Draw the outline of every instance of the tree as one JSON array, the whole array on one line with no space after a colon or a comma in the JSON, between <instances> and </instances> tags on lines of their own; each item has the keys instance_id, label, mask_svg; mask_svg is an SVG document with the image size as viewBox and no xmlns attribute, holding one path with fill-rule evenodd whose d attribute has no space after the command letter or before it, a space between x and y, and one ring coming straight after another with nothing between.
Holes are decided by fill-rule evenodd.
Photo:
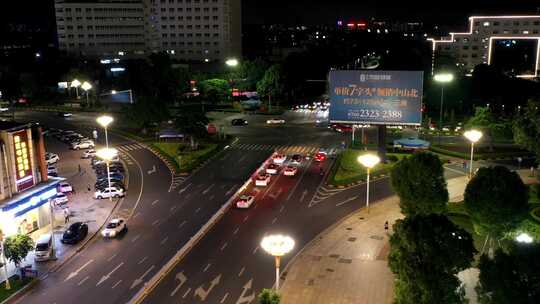
<instances>
[{"instance_id":1,"label":"tree","mask_svg":"<svg viewBox=\"0 0 540 304\"><path fill-rule=\"evenodd\" d=\"M471 235L451 222L446 216L438 214L430 214L428 215L417 215L397 221L394 227L394 233L389 240L391 246L388 261L391 271L396 274L395 303L401 304L406 303L464 303L463 292L459 289L460 283L455 275L471 265L475 251Z\"/></svg>"},{"instance_id":2,"label":"tree","mask_svg":"<svg viewBox=\"0 0 540 304\"><path fill-rule=\"evenodd\" d=\"M230 76L235 83L235 87L242 91L253 91L257 89L257 84L263 77L269 65L263 60L258 58L254 60L246 60L242 61L239 67L233 69Z\"/></svg>"},{"instance_id":3,"label":"tree","mask_svg":"<svg viewBox=\"0 0 540 304\"><path fill-rule=\"evenodd\" d=\"M29 252L34 249L34 243L32 239L28 235L24 234L18 234L18 235L7 237L4 242L5 257L9 260L14 263L17 268L19 267L22 260L25 259Z\"/></svg>"},{"instance_id":4,"label":"tree","mask_svg":"<svg viewBox=\"0 0 540 304\"><path fill-rule=\"evenodd\" d=\"M448 201L448 193L444 176L444 171L440 159L435 154L429 153L417 153L408 158L403 159L395 165L391 172L391 183L394 190L400 198L400 205L402 213L408 216L419 214L442 213L446 210L446 205Z\"/></svg>"},{"instance_id":5,"label":"tree","mask_svg":"<svg viewBox=\"0 0 540 304\"><path fill-rule=\"evenodd\" d=\"M487 232L486 242L489 237L499 238L505 234L503 233L509 232L515 228L528 212L528 191L518 174L502 166L480 168L474 177L467 185L464 196L464 201L465 207L475 227L478 232Z\"/></svg>"},{"instance_id":6,"label":"tree","mask_svg":"<svg viewBox=\"0 0 540 304\"><path fill-rule=\"evenodd\" d=\"M480 129L485 134L488 140L489 146L490 151L493 151L493 143L495 138L506 137L511 137L511 128L510 124L503 120L497 118L493 115L488 107L476 107L475 111L475 115L469 119L465 126L466 129L473 129L471 128Z\"/></svg>"},{"instance_id":7,"label":"tree","mask_svg":"<svg viewBox=\"0 0 540 304\"><path fill-rule=\"evenodd\" d=\"M271 289L266 289L266 288L261 291L261 292L258 297L258 303L261 304L279 304L280 302L281 297L280 296L275 290Z\"/></svg>"},{"instance_id":8,"label":"tree","mask_svg":"<svg viewBox=\"0 0 540 304\"><path fill-rule=\"evenodd\" d=\"M513 246L509 254L499 249L495 253L493 260L485 255L481 256L479 264L480 273L478 285L476 289L478 295L479 303L484 304L503 304L510 303L521 304L538 303L540 298L540 263L538 257L540 254L540 245L536 244L521 244Z\"/></svg>"},{"instance_id":9,"label":"tree","mask_svg":"<svg viewBox=\"0 0 540 304\"><path fill-rule=\"evenodd\" d=\"M514 141L540 157L540 100L530 100L522 115L516 115L513 125L514 137Z\"/></svg>"},{"instance_id":10,"label":"tree","mask_svg":"<svg viewBox=\"0 0 540 304\"><path fill-rule=\"evenodd\" d=\"M175 119L175 126L182 132L186 135L189 135L192 149L195 149L195 138L199 138L207 135L206 125L210 122L203 112L199 112L197 111L193 112L185 111L181 111Z\"/></svg>"},{"instance_id":11,"label":"tree","mask_svg":"<svg viewBox=\"0 0 540 304\"><path fill-rule=\"evenodd\" d=\"M129 106L126 112L128 119L135 125L137 129L142 129L142 133L146 133L146 129L153 123L159 123L169 117L168 107L162 102L158 101L155 97L145 96L140 96L133 105Z\"/></svg>"},{"instance_id":12,"label":"tree","mask_svg":"<svg viewBox=\"0 0 540 304\"><path fill-rule=\"evenodd\" d=\"M257 91L260 97L268 97L269 108L271 111L271 101L272 97L276 98L282 95L284 87L284 80L282 74L282 67L278 64L274 64L266 70L263 77L257 84Z\"/></svg>"},{"instance_id":13,"label":"tree","mask_svg":"<svg viewBox=\"0 0 540 304\"><path fill-rule=\"evenodd\" d=\"M230 88L227 80L214 78L215 79L211 79L205 80L200 83L200 89L203 96L206 100L212 103L218 103L225 100L228 97Z\"/></svg>"}]
</instances>

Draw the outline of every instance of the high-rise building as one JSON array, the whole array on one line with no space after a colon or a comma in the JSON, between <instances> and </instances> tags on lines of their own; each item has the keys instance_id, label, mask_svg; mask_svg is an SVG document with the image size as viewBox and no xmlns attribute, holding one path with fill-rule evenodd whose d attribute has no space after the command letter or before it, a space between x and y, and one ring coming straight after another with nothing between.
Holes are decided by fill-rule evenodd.
<instances>
[{"instance_id":1,"label":"high-rise building","mask_svg":"<svg viewBox=\"0 0 540 304\"><path fill-rule=\"evenodd\" d=\"M477 64L497 65L506 71L511 71L516 77L533 78L538 76L540 49L540 15L515 15L511 16L469 16L468 32L451 32L449 36L438 39L428 38L432 43L433 56L432 69L436 69L444 59L451 58L457 67L461 68L466 73L471 73Z\"/></svg>"},{"instance_id":2,"label":"high-rise building","mask_svg":"<svg viewBox=\"0 0 540 304\"><path fill-rule=\"evenodd\" d=\"M60 49L73 53L96 57L117 56L122 55L131 57L145 55L154 52L165 51L179 59L198 61L222 60L229 57L241 55L241 0L96 0L92 1L78 0L56 0L55 4L59 44Z\"/></svg>"}]
</instances>

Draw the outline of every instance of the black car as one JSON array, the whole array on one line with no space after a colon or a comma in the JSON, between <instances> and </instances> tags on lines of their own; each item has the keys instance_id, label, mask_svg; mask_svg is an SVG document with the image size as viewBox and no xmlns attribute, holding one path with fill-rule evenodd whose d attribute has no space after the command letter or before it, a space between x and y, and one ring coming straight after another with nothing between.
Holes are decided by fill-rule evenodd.
<instances>
[{"instance_id":1,"label":"black car","mask_svg":"<svg viewBox=\"0 0 540 304\"><path fill-rule=\"evenodd\" d=\"M62 237L61 242L65 244L75 244L82 240L87 236L88 232L88 225L85 223L80 222L76 222L72 224L71 224L69 228L65 231Z\"/></svg>"},{"instance_id":2,"label":"black car","mask_svg":"<svg viewBox=\"0 0 540 304\"><path fill-rule=\"evenodd\" d=\"M232 120L231 121L231 125L234 126L241 126L248 125L248 124L247 120L243 119L234 119Z\"/></svg>"},{"instance_id":3,"label":"black car","mask_svg":"<svg viewBox=\"0 0 540 304\"><path fill-rule=\"evenodd\" d=\"M95 189L97 191L102 191L109 187L108 183L101 183L97 185L96 184ZM126 190L126 189L123 183L114 182L116 183L111 182L111 187L119 188L125 192Z\"/></svg>"}]
</instances>

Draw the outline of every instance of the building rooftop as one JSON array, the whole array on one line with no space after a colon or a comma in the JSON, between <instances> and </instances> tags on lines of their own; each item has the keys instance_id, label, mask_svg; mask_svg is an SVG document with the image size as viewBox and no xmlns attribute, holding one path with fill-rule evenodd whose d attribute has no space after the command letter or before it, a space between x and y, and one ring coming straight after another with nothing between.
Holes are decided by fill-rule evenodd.
<instances>
[{"instance_id":1,"label":"building rooftop","mask_svg":"<svg viewBox=\"0 0 540 304\"><path fill-rule=\"evenodd\" d=\"M29 123L25 123L9 121L0 121L0 131L15 131L26 128L30 127L31 124Z\"/></svg>"}]
</instances>

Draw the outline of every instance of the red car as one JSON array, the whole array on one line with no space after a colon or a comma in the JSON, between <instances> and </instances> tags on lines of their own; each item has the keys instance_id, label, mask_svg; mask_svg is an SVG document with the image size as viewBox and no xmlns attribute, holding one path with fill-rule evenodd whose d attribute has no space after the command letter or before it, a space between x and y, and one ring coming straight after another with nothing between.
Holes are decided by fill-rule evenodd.
<instances>
[{"instance_id":1,"label":"red car","mask_svg":"<svg viewBox=\"0 0 540 304\"><path fill-rule=\"evenodd\" d=\"M319 152L315 154L314 159L317 162L321 162L325 161L327 157L326 153L322 152Z\"/></svg>"},{"instance_id":2,"label":"red car","mask_svg":"<svg viewBox=\"0 0 540 304\"><path fill-rule=\"evenodd\" d=\"M332 129L337 132L342 133L347 133L352 132L352 126L348 125L338 124L334 124L333 126L332 124Z\"/></svg>"}]
</instances>

